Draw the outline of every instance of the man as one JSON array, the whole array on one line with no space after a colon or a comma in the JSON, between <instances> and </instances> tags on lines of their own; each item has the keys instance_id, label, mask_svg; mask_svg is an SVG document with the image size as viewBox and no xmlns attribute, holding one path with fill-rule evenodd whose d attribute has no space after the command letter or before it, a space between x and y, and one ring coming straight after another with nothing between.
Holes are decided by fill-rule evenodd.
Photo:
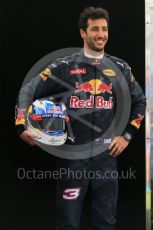
<instances>
[{"instance_id":1,"label":"man","mask_svg":"<svg viewBox=\"0 0 153 230\"><path fill-rule=\"evenodd\" d=\"M74 172L81 171L100 173L101 179L95 177L90 180L90 176L79 179L64 174L57 182L56 205L56 230L75 230L79 229L82 208L84 200L89 185L91 189L91 219L92 229L99 230L113 230L116 220L116 208L118 184L116 178L106 176L117 169L116 162L116 157L122 153L139 128L145 112L145 98L139 85L135 80L127 63L122 60L104 53L104 49L108 39L109 18L106 9L100 8L88 7L81 13L79 23L80 33L84 43L82 51L73 55L58 59L42 72L21 90L19 97L17 108L17 117L16 122L17 132L24 141L31 145L35 145L32 134L24 128L25 120L25 116L19 117L19 112L26 111L31 102L37 99L61 93L67 93L66 101L64 101L68 109L73 133L76 139L74 145L82 145L90 142L91 158L72 160L59 158L57 163L59 168L69 169ZM127 125L122 132L116 135L115 131L119 125L119 121L115 119L117 108L118 93L125 90L120 85L122 81L126 81L131 99L131 110ZM95 154L95 150L97 145L101 147L101 154ZM107 131L114 121L115 122L111 133ZM103 143L109 143L108 149L103 149ZM68 90L67 85L73 88L71 95ZM79 119L73 115L79 111ZM30 91L33 90L33 96L29 96ZM95 127L98 127L100 131L96 131ZM122 102L121 107L126 106ZM71 143L72 149L74 144ZM129 99L127 97L127 105ZM82 120L86 120L85 124Z\"/></svg>"}]
</instances>

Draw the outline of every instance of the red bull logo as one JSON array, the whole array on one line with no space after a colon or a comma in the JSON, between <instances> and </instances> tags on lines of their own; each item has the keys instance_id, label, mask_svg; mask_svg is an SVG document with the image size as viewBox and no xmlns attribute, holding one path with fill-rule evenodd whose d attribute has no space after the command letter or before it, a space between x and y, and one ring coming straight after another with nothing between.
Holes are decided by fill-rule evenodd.
<instances>
[{"instance_id":1,"label":"red bull logo","mask_svg":"<svg viewBox=\"0 0 153 230\"><path fill-rule=\"evenodd\" d=\"M100 80L98 79L94 79L90 80L89 82L87 82L80 84L77 82L76 81L76 86L77 90L76 88L75 93L82 92L80 91L86 92L90 92L92 94L96 95L98 94L108 92L106 93L112 94L112 83L111 83L108 85Z\"/></svg>"},{"instance_id":2,"label":"red bull logo","mask_svg":"<svg viewBox=\"0 0 153 230\"><path fill-rule=\"evenodd\" d=\"M139 114L138 113L138 117L135 119L131 121L131 124L134 126L138 129L139 129L142 121L144 117L143 115Z\"/></svg>"},{"instance_id":3,"label":"red bull logo","mask_svg":"<svg viewBox=\"0 0 153 230\"><path fill-rule=\"evenodd\" d=\"M93 79L88 82L87 82L80 84L78 83L80 82L76 82L76 88L75 93L84 92L89 92L92 94L94 94L87 100L82 100L78 98L80 97L75 96L71 96L70 101L70 107L73 108L91 108L95 107L101 109L112 109L113 105L113 97L109 97L109 100L105 100L105 98L101 96L93 96L96 95L104 93L112 94L112 83L111 83L108 85L100 80L98 79Z\"/></svg>"},{"instance_id":4,"label":"red bull logo","mask_svg":"<svg viewBox=\"0 0 153 230\"><path fill-rule=\"evenodd\" d=\"M98 91L99 91L103 93L108 92L106 93L112 94L112 89L111 91L112 87L112 83L111 83L108 85L102 82L98 87Z\"/></svg>"},{"instance_id":5,"label":"red bull logo","mask_svg":"<svg viewBox=\"0 0 153 230\"><path fill-rule=\"evenodd\" d=\"M90 98L89 99L85 101L86 100L81 100L76 96L71 96L70 103L70 107L73 108L93 108L95 106L96 108L103 109L112 109L113 105L113 97L110 97L109 100L105 100L102 96L99 96L95 97L95 101L94 98L94 96L90 96Z\"/></svg>"},{"instance_id":6,"label":"red bull logo","mask_svg":"<svg viewBox=\"0 0 153 230\"><path fill-rule=\"evenodd\" d=\"M25 124L24 114L25 110L25 109L18 108L17 111L17 117L16 122L15 120L16 125Z\"/></svg>"},{"instance_id":7,"label":"red bull logo","mask_svg":"<svg viewBox=\"0 0 153 230\"><path fill-rule=\"evenodd\" d=\"M93 61L92 64L93 65L100 65L100 60L97 59Z\"/></svg>"},{"instance_id":8,"label":"red bull logo","mask_svg":"<svg viewBox=\"0 0 153 230\"><path fill-rule=\"evenodd\" d=\"M90 82L86 82L82 84L80 84L77 82L76 81L76 86L77 90L75 90L75 93L82 92L80 91L88 92L93 91L93 86Z\"/></svg>"},{"instance_id":9,"label":"red bull logo","mask_svg":"<svg viewBox=\"0 0 153 230\"><path fill-rule=\"evenodd\" d=\"M18 111L17 116L18 120L20 120L24 118L24 113L25 109L21 109L19 108L17 109Z\"/></svg>"}]
</instances>

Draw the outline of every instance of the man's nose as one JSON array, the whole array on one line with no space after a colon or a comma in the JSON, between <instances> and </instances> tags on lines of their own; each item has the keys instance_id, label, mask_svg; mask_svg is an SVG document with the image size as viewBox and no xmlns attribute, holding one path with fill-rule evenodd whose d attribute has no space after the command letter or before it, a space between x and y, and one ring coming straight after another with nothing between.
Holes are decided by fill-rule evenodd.
<instances>
[{"instance_id":1,"label":"man's nose","mask_svg":"<svg viewBox=\"0 0 153 230\"><path fill-rule=\"evenodd\" d=\"M98 36L101 37L105 36L104 35L104 34L103 30L99 30L98 32Z\"/></svg>"}]
</instances>

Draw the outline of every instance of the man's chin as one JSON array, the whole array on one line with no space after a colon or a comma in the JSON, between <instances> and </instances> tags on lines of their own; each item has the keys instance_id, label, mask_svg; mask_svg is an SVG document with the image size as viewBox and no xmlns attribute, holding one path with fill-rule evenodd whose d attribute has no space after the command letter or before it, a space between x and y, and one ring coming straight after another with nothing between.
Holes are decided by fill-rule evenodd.
<instances>
[{"instance_id":1,"label":"man's chin","mask_svg":"<svg viewBox=\"0 0 153 230\"><path fill-rule=\"evenodd\" d=\"M104 51L104 47L94 47L94 51L99 52L103 52Z\"/></svg>"}]
</instances>

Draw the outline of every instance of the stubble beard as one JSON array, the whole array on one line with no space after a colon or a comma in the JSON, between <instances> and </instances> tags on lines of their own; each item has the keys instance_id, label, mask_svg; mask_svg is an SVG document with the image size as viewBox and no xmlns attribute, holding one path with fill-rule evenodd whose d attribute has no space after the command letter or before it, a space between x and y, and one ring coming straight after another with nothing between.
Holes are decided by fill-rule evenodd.
<instances>
[{"instance_id":1,"label":"stubble beard","mask_svg":"<svg viewBox=\"0 0 153 230\"><path fill-rule=\"evenodd\" d=\"M104 48L106 44L106 43L101 47L96 47L92 41L88 41L88 45L89 49L90 49L96 52L104 52Z\"/></svg>"}]
</instances>

